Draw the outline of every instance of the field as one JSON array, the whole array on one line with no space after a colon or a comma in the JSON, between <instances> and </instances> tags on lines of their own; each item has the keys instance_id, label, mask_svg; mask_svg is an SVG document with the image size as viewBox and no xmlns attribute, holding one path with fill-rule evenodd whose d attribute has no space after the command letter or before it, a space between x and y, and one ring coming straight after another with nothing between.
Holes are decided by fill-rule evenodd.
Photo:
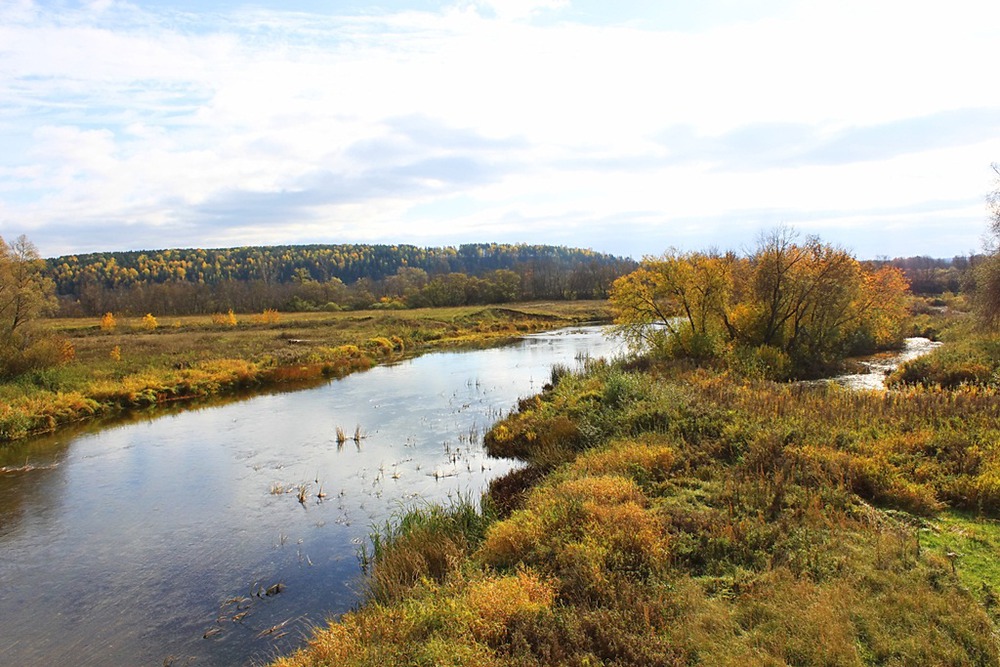
<instances>
[{"instance_id":1,"label":"field","mask_svg":"<svg viewBox=\"0 0 1000 667\"><path fill-rule=\"evenodd\" d=\"M390 311L357 311L338 313L262 313L168 318L135 318L101 322L100 318L50 320L45 324L63 341L65 364L27 374L0 386L0 442L58 428L63 424L126 410L274 384L317 381L327 377L336 377L377 364L439 348L491 344L501 339L584 321L605 320L609 317L605 303L580 301L522 304L507 308L460 307Z\"/></svg>"}]
</instances>

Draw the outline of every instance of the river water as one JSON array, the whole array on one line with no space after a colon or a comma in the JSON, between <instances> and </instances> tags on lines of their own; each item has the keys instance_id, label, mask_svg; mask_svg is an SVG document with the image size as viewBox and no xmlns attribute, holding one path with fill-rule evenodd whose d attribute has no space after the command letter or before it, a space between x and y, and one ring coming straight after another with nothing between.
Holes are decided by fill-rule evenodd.
<instances>
[{"instance_id":1,"label":"river water","mask_svg":"<svg viewBox=\"0 0 1000 667\"><path fill-rule=\"evenodd\" d=\"M865 390L880 390L885 388L885 381L888 375L899 366L909 361L927 354L943 343L922 337L913 337L905 339L902 350L879 353L859 360L863 372L858 373L842 374L821 382L833 382L852 389Z\"/></svg>"},{"instance_id":2,"label":"river water","mask_svg":"<svg viewBox=\"0 0 1000 667\"><path fill-rule=\"evenodd\" d=\"M483 432L520 397L539 392L555 363L575 367L583 357L611 356L624 351L596 326L529 336L514 345L478 351L430 354L300 391L259 395L244 401L135 418L129 423L83 429L17 443L0 453L0 665L241 665L262 663L301 644L309 628L353 607L361 590L358 550L372 528L415 502L445 502L460 495L477 499L488 483L516 466L516 462L486 458L480 442ZM348 439L338 444L338 426Z\"/></svg>"}]
</instances>

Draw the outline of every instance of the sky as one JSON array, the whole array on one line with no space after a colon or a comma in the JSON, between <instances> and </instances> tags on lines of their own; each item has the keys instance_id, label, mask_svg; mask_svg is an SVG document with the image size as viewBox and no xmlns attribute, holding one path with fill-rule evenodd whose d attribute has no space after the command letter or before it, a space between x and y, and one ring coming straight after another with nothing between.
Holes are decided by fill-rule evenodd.
<instances>
[{"instance_id":1,"label":"sky","mask_svg":"<svg viewBox=\"0 0 1000 667\"><path fill-rule=\"evenodd\" d=\"M480 242L560 244L638 258L668 250L749 250L762 233L781 225L847 248L861 258L925 255L947 257L979 251L988 225L984 197L996 185L991 163L1000 161L1000 91L995 74L1000 5L996 0L697 0L256 0L0 0L0 237L10 240L24 233L45 257L98 251L314 243L406 243L425 247Z\"/></svg>"}]
</instances>

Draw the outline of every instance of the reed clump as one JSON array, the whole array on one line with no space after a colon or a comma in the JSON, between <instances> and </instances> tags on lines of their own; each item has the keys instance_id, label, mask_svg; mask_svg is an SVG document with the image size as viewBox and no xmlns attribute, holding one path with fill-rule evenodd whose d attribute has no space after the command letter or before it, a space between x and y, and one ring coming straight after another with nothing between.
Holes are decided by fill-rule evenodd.
<instances>
[{"instance_id":1,"label":"reed clump","mask_svg":"<svg viewBox=\"0 0 1000 667\"><path fill-rule=\"evenodd\" d=\"M412 507L386 522L371 535L371 546L363 551L362 564L369 573L370 598L386 604L402 599L408 591L422 581L428 579L442 584L454 573L463 558L482 542L486 529L492 518L492 511L482 509L469 498L460 498L448 507L433 505Z\"/></svg>"}]
</instances>

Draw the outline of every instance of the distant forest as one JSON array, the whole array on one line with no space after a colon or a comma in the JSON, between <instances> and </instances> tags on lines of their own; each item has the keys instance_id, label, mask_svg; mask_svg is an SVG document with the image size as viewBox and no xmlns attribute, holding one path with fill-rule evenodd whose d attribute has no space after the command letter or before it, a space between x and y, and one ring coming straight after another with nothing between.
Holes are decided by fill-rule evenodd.
<instances>
[{"instance_id":1,"label":"distant forest","mask_svg":"<svg viewBox=\"0 0 1000 667\"><path fill-rule=\"evenodd\" d=\"M253 312L271 308L297 311L468 305L543 299L603 299L615 279L636 269L635 261L589 250L545 245L469 244L453 247L424 248L408 245L369 245L349 244L110 252L65 256L46 260L48 276L54 281L62 315L97 315L105 313L176 315L232 311Z\"/></svg>"},{"instance_id":2,"label":"distant forest","mask_svg":"<svg viewBox=\"0 0 1000 667\"><path fill-rule=\"evenodd\" d=\"M105 313L175 315L226 312L257 312L270 308L288 311L331 310L489 304L534 300L605 299L614 280L637 269L636 261L590 250L559 246L493 243L427 248L408 245L345 244L108 252L64 256L46 260L46 274L55 282L60 316L91 316ZM872 264L891 264L903 270L914 294L956 293L969 287L970 269L983 257L977 256L942 259L923 256L876 260Z\"/></svg>"},{"instance_id":3,"label":"distant forest","mask_svg":"<svg viewBox=\"0 0 1000 667\"><path fill-rule=\"evenodd\" d=\"M894 259L888 262L902 270L909 281L911 291L916 294L929 295L939 295L947 292L956 293L967 290L972 287L970 282L972 278L971 270L977 263L986 259L986 255L974 255L970 256L957 256L950 259L942 259L925 256L918 256Z\"/></svg>"}]
</instances>

